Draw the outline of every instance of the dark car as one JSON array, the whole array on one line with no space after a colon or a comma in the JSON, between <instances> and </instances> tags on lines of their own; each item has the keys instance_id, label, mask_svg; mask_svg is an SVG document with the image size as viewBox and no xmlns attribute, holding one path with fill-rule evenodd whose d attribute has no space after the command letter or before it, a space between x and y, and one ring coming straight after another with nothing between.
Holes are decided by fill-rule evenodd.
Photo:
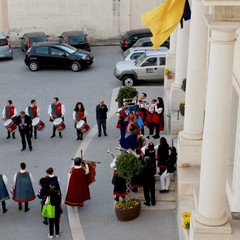
<instances>
[{"instance_id":1,"label":"dark car","mask_svg":"<svg viewBox=\"0 0 240 240\"><path fill-rule=\"evenodd\" d=\"M9 37L7 36L2 32L0 32L0 58L7 58L12 60L13 58L13 52L10 44Z\"/></svg>"},{"instance_id":2,"label":"dark car","mask_svg":"<svg viewBox=\"0 0 240 240\"><path fill-rule=\"evenodd\" d=\"M48 40L48 35L47 35L43 32L29 32L31 33L26 33L20 38L21 40L21 47L22 51L26 51L25 52L31 47L33 43L43 42L47 42Z\"/></svg>"},{"instance_id":3,"label":"dark car","mask_svg":"<svg viewBox=\"0 0 240 240\"><path fill-rule=\"evenodd\" d=\"M131 30L126 32L123 36L121 41L120 42L121 49L124 51L131 47L139 38L150 37L153 35L149 29L138 29L136 30Z\"/></svg>"},{"instance_id":4,"label":"dark car","mask_svg":"<svg viewBox=\"0 0 240 240\"><path fill-rule=\"evenodd\" d=\"M25 63L31 71L36 71L40 69L45 67L58 68L69 68L75 72L80 71L82 68L87 67L93 63L93 58L92 54L88 52L83 50L77 49L67 44L53 43L47 42L45 43L39 43L33 44L31 48L26 52L25 59Z\"/></svg>"},{"instance_id":5,"label":"dark car","mask_svg":"<svg viewBox=\"0 0 240 240\"><path fill-rule=\"evenodd\" d=\"M144 37L146 38L141 38L136 41L132 47L152 47L153 45L151 41L151 37ZM167 47L169 49L170 42L170 38L169 38L159 47Z\"/></svg>"},{"instance_id":6,"label":"dark car","mask_svg":"<svg viewBox=\"0 0 240 240\"><path fill-rule=\"evenodd\" d=\"M60 43L65 43L70 45L76 48L85 50L90 52L91 50L89 42L86 34L82 31L69 31L62 33L62 34L59 38Z\"/></svg>"}]
</instances>

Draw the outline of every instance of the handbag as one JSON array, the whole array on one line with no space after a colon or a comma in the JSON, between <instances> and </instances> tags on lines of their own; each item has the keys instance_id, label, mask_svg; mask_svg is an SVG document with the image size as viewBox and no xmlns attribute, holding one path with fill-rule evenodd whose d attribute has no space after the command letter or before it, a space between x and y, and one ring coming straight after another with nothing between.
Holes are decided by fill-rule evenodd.
<instances>
[{"instance_id":1,"label":"handbag","mask_svg":"<svg viewBox=\"0 0 240 240\"><path fill-rule=\"evenodd\" d=\"M50 198L49 196L48 204L44 205L43 206L42 211L41 213L43 217L50 218L55 218L55 206L52 206L51 203Z\"/></svg>"}]
</instances>

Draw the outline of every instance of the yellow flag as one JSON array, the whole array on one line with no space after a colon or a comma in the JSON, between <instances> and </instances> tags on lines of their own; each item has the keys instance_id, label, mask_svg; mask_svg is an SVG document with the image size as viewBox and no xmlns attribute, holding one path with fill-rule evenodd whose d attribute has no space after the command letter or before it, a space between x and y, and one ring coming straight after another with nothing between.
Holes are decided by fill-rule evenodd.
<instances>
[{"instance_id":1,"label":"yellow flag","mask_svg":"<svg viewBox=\"0 0 240 240\"><path fill-rule=\"evenodd\" d=\"M142 22L144 26L148 26L152 32L153 36L151 40L153 44L153 48L156 49L167 39L177 26L180 21L182 17L186 0L166 0L164 3L157 7L144 14L142 17Z\"/></svg>"}]
</instances>

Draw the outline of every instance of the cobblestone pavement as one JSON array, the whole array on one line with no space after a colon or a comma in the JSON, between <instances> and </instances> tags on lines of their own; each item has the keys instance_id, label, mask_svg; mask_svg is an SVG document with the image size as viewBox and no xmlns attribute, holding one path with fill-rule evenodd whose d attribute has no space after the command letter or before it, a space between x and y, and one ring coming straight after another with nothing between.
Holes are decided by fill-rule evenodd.
<instances>
[{"instance_id":1,"label":"cobblestone pavement","mask_svg":"<svg viewBox=\"0 0 240 240\"><path fill-rule=\"evenodd\" d=\"M103 97L110 108L112 89L120 85L118 81L114 82L112 75L114 63L112 59L97 62L93 68L99 71L90 77L83 71L68 83L73 73L63 70L50 70L34 73L27 70L23 63L17 60L23 56L18 51L15 58L12 62L0 62L0 112L8 99L12 99L19 111L25 108L32 98L36 98L41 108L41 118L46 124L46 129L38 135L38 139L33 141L33 152L20 152L21 146L19 133L16 134L16 140L12 139L6 140L6 130L1 124L0 129L0 172L6 175L9 181L7 186L9 190L13 185L12 177L18 168L20 162L25 161L27 165L27 170L31 172L35 179L34 188L36 193L39 189L38 180L45 175L45 171L50 165L54 168L55 174L61 178L63 195L65 196L68 170L71 164L71 159L81 148L80 142L75 140L75 133L71 116L74 103L80 99L88 99L85 105L89 111L89 124L93 127L95 123L95 106L99 98ZM97 181L90 187L92 199L85 203L84 207L78 210L85 239L90 240L123 239L127 240L136 239L162 239L177 240L176 210L152 211L142 211L139 217L133 221L125 223L117 221L114 211L111 180L112 176L112 170L109 166L112 157L107 153L107 149L115 150L118 143L118 131L115 127L117 118L114 114L108 121L108 136L99 138L95 136L91 139L84 153L84 159L103 162L97 166ZM0 240L16 240L29 239L42 240L47 239L48 227L42 224L39 201L37 199L30 203L30 210L27 214L18 210L16 203L11 200L7 201L8 214L0 214ZM50 139L52 126L48 121L48 117L46 113L48 105L55 96L59 97L67 108L66 123L67 129L63 134L63 139L58 138ZM64 212L61 219L61 234L60 239L72 239L67 216L67 208L63 205ZM139 91L143 90L149 94L149 99L163 94L163 87L138 87ZM102 47L95 50L96 58L100 59L105 49ZM91 82L91 78L97 79L101 76L100 84ZM119 50L114 47L110 47L114 54L119 54ZM6 69L9 65L12 66L7 75ZM106 71L109 63L111 69ZM115 59L121 59L120 55ZM112 80L113 84L108 85Z\"/></svg>"}]
</instances>

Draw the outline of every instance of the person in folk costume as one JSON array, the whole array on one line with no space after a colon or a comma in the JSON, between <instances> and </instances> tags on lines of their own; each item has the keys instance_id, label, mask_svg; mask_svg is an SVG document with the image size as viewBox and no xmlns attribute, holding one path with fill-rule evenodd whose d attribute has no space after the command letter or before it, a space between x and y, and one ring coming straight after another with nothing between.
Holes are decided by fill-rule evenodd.
<instances>
[{"instance_id":1,"label":"person in folk costume","mask_svg":"<svg viewBox=\"0 0 240 240\"><path fill-rule=\"evenodd\" d=\"M121 132L121 137L119 142L120 142L121 147L127 150L128 149L136 150L135 149L137 148L138 144L138 136L140 131L138 126L136 124L132 123L131 123L129 127L129 130L126 134L126 127L123 127L123 128Z\"/></svg>"},{"instance_id":2,"label":"person in folk costume","mask_svg":"<svg viewBox=\"0 0 240 240\"><path fill-rule=\"evenodd\" d=\"M118 176L116 166L116 157L114 157L113 161L110 165L110 167L114 169L113 173L112 182L113 186L114 184L113 195L115 196L114 200L118 202L120 197L125 198L125 197L127 194L126 184L126 180Z\"/></svg>"},{"instance_id":3,"label":"person in folk costume","mask_svg":"<svg viewBox=\"0 0 240 240\"><path fill-rule=\"evenodd\" d=\"M144 165L141 172L142 182L144 192L144 196L145 200L144 205L149 206L150 206L150 201L153 207L156 203L155 194L155 183L154 170L155 172L154 166L151 161L150 157L146 156L145 158L144 156Z\"/></svg>"},{"instance_id":4,"label":"person in folk costume","mask_svg":"<svg viewBox=\"0 0 240 240\"><path fill-rule=\"evenodd\" d=\"M54 169L51 167L49 167L46 171L47 175L45 177L48 181L49 186L52 187L56 187L56 189L60 195L62 195L61 192L60 186L61 182L59 177L54 175Z\"/></svg>"},{"instance_id":5,"label":"person in folk costume","mask_svg":"<svg viewBox=\"0 0 240 240\"><path fill-rule=\"evenodd\" d=\"M37 194L37 196L40 200L41 199L41 210L42 212L43 205L44 205L47 198L48 195L49 197L49 192L50 188L48 179L44 177L39 180L39 184L41 187L41 188ZM43 224L48 225L48 218L44 217L43 220Z\"/></svg>"},{"instance_id":6,"label":"person in folk costume","mask_svg":"<svg viewBox=\"0 0 240 240\"><path fill-rule=\"evenodd\" d=\"M154 127L155 125L153 121L153 117L155 110L155 105L157 101L156 99L152 99L151 103L148 108L146 119L146 125L148 128L149 129L149 133L147 137L145 137L149 139L151 135L152 136L154 133Z\"/></svg>"},{"instance_id":7,"label":"person in folk costume","mask_svg":"<svg viewBox=\"0 0 240 240\"><path fill-rule=\"evenodd\" d=\"M169 150L169 156L166 163L167 163L167 165L166 169L160 177L161 189L159 192L162 193L167 193L169 192L170 182L171 174L175 172L176 168L175 165L177 160L177 156L176 149L175 147L170 147Z\"/></svg>"},{"instance_id":8,"label":"person in folk costume","mask_svg":"<svg viewBox=\"0 0 240 240\"><path fill-rule=\"evenodd\" d=\"M148 156L149 158L150 156L151 162L153 164L154 168L154 176L156 173L156 152L155 147L153 142L149 142L149 143L141 148L141 151L144 157Z\"/></svg>"},{"instance_id":9,"label":"person in folk costume","mask_svg":"<svg viewBox=\"0 0 240 240\"><path fill-rule=\"evenodd\" d=\"M146 100L147 95L146 93L142 93L140 97L137 102L138 108L138 110L137 110L140 116L143 121L144 124L141 129L141 134L144 135L144 127L146 124L147 111L149 103L148 105L148 102Z\"/></svg>"},{"instance_id":10,"label":"person in folk costume","mask_svg":"<svg viewBox=\"0 0 240 240\"><path fill-rule=\"evenodd\" d=\"M31 134L30 132L32 127L32 122L31 118L27 115L26 115L24 111L21 111L19 116L16 117L16 123L18 126L19 132L21 137L22 147L21 151L25 151L26 147L26 141L27 141L29 148L30 151L32 151L32 147Z\"/></svg>"},{"instance_id":11,"label":"person in folk costume","mask_svg":"<svg viewBox=\"0 0 240 240\"><path fill-rule=\"evenodd\" d=\"M6 176L2 174L0 174L0 201L2 205L2 209L3 213L6 213L8 211L6 207L6 203L5 201L9 199L10 199L8 192L6 187L8 180Z\"/></svg>"},{"instance_id":12,"label":"person in folk costume","mask_svg":"<svg viewBox=\"0 0 240 240\"><path fill-rule=\"evenodd\" d=\"M60 102L58 97L54 97L53 100L52 104L49 105L48 109L48 113L50 117L50 120L48 120L52 122L56 119L61 117L64 122L64 115L66 112L65 105ZM56 128L54 124L53 127L53 132L51 138L54 138L56 133ZM63 133L59 132L59 137L62 138L62 134Z\"/></svg>"},{"instance_id":13,"label":"person in folk costume","mask_svg":"<svg viewBox=\"0 0 240 240\"><path fill-rule=\"evenodd\" d=\"M61 196L55 186L49 188L49 195L46 200L44 204L48 204L50 200L50 202L52 206L55 206L55 218L49 218L49 232L48 236L51 240L53 238L54 234L54 226L55 228L55 235L58 239L60 232L60 218L63 211L62 212L61 203L62 199Z\"/></svg>"},{"instance_id":14,"label":"person in folk costume","mask_svg":"<svg viewBox=\"0 0 240 240\"><path fill-rule=\"evenodd\" d=\"M153 138L156 139L160 138L160 131L163 131L164 129L164 103L162 98L160 97L158 97L157 100L155 107L155 112L153 116L153 119L155 131L155 136L154 134Z\"/></svg>"},{"instance_id":15,"label":"person in folk costume","mask_svg":"<svg viewBox=\"0 0 240 240\"><path fill-rule=\"evenodd\" d=\"M12 119L13 122L15 122L15 117L16 117L18 113L15 107L12 102L12 100L8 100L6 106L3 108L2 117L3 120L6 121L9 119ZM11 132L7 131L7 139L11 138L10 137L10 133ZM15 139L15 132L12 133L12 138Z\"/></svg>"},{"instance_id":16,"label":"person in folk costume","mask_svg":"<svg viewBox=\"0 0 240 240\"><path fill-rule=\"evenodd\" d=\"M32 99L31 102L31 104L25 109L25 113L32 119L37 118L35 117L39 117L40 111L39 107L37 105L36 100ZM37 139L37 127L35 126L36 127L31 127L31 138L33 135L33 131L34 133L34 139ZM33 130L34 128L34 132Z\"/></svg>"},{"instance_id":17,"label":"person in folk costume","mask_svg":"<svg viewBox=\"0 0 240 240\"><path fill-rule=\"evenodd\" d=\"M86 123L87 121L86 117L88 113L87 112L85 109L85 108L82 102L77 102L73 111L74 126L75 126L77 133L77 139L75 140L82 140L83 138L83 134L80 130L76 128L77 123L81 120L85 121Z\"/></svg>"},{"instance_id":18,"label":"person in folk costume","mask_svg":"<svg viewBox=\"0 0 240 240\"><path fill-rule=\"evenodd\" d=\"M32 184L34 180L31 173L26 171L26 164L23 162L21 162L20 165L20 170L14 175L13 180L15 184L15 188L13 192L13 200L17 202L18 202L18 207L21 212L22 208L22 203L26 204L25 205L25 212L27 212L29 211L28 202L33 201L36 197Z\"/></svg>"},{"instance_id":19,"label":"person in folk costume","mask_svg":"<svg viewBox=\"0 0 240 240\"><path fill-rule=\"evenodd\" d=\"M129 106L128 107L128 102L126 101L124 102L122 107L118 109L117 113L119 114L118 122L117 123L116 128L120 129L120 133L121 133L121 129L125 120L127 117Z\"/></svg>"},{"instance_id":20,"label":"person in folk costume","mask_svg":"<svg viewBox=\"0 0 240 240\"><path fill-rule=\"evenodd\" d=\"M159 169L159 170L158 174L161 175L162 175L162 174L166 169L168 156L169 152L168 154L169 144L168 145L167 141L165 137L161 137L160 140L159 145L158 145L154 148L157 149L157 159L158 163L157 165Z\"/></svg>"},{"instance_id":21,"label":"person in folk costume","mask_svg":"<svg viewBox=\"0 0 240 240\"><path fill-rule=\"evenodd\" d=\"M89 184L89 179L87 175L89 174L89 168L87 162L83 163L81 158L79 157L78 157L74 159L74 167L71 168L70 172L70 176L65 200L65 204L71 206L75 206L82 207L84 204L84 202L91 199L90 195Z\"/></svg>"}]
</instances>

